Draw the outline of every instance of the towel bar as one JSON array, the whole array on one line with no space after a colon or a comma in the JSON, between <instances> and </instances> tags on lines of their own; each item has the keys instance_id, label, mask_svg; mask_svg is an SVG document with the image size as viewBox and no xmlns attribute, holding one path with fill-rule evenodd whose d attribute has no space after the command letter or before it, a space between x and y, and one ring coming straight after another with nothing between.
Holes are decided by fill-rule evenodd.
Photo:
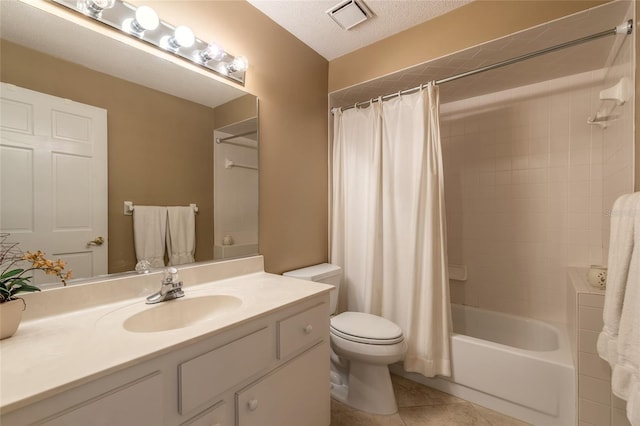
<instances>
[{"instance_id":1,"label":"towel bar","mask_svg":"<svg viewBox=\"0 0 640 426\"><path fill-rule=\"evenodd\" d=\"M135 206L132 201L124 201L124 206L123 211L124 215L132 215L135 208ZM188 205L193 209L194 213L198 214L198 208L197 204L193 203L192 203Z\"/></svg>"}]
</instances>

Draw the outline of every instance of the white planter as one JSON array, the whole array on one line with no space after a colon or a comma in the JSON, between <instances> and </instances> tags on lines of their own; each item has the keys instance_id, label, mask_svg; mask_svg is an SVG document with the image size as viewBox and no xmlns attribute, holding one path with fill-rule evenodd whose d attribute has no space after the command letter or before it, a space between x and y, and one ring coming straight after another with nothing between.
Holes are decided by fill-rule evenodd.
<instances>
[{"instance_id":1,"label":"white planter","mask_svg":"<svg viewBox=\"0 0 640 426\"><path fill-rule=\"evenodd\" d=\"M26 307L25 303L21 298L0 304L0 340L10 337L15 333L20 323L22 316L22 314Z\"/></svg>"}]
</instances>

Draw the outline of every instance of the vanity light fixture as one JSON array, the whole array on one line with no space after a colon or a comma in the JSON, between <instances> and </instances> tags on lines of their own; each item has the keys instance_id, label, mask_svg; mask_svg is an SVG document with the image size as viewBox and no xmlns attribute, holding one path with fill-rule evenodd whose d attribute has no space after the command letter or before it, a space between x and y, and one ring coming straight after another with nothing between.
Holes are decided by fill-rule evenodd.
<instances>
[{"instance_id":1,"label":"vanity light fixture","mask_svg":"<svg viewBox=\"0 0 640 426\"><path fill-rule=\"evenodd\" d=\"M138 7L121 0L49 0L125 33L137 39L141 40L235 82L244 85L248 62L243 56L235 56L224 51L220 45L213 43L209 43L198 38L189 27L182 25L176 27L160 19L157 14L151 7L143 5Z\"/></svg>"}]
</instances>

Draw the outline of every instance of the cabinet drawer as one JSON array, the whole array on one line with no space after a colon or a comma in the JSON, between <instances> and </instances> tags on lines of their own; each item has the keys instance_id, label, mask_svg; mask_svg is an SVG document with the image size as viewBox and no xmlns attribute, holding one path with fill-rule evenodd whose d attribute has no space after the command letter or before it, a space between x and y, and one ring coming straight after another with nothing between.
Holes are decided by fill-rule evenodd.
<instances>
[{"instance_id":1,"label":"cabinet drawer","mask_svg":"<svg viewBox=\"0 0 640 426\"><path fill-rule=\"evenodd\" d=\"M272 328L266 327L257 331L183 363L178 366L179 382L179 413L185 414L210 400L232 386L267 368L273 360L273 346L274 342Z\"/></svg>"},{"instance_id":2,"label":"cabinet drawer","mask_svg":"<svg viewBox=\"0 0 640 426\"><path fill-rule=\"evenodd\" d=\"M226 408L225 403L221 401L213 406L180 425L181 426L226 426L229 424L226 420Z\"/></svg>"},{"instance_id":3,"label":"cabinet drawer","mask_svg":"<svg viewBox=\"0 0 640 426\"><path fill-rule=\"evenodd\" d=\"M293 353L314 343L328 336L329 318L328 305L324 302L309 309L291 316L277 322L278 347L278 359L284 359Z\"/></svg>"}]
</instances>

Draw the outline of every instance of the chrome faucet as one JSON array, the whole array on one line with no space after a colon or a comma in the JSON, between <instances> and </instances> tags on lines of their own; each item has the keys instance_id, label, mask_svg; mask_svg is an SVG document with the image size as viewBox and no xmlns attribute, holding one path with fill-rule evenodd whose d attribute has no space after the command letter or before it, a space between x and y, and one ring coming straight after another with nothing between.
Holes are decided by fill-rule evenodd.
<instances>
[{"instance_id":1,"label":"chrome faucet","mask_svg":"<svg viewBox=\"0 0 640 426\"><path fill-rule=\"evenodd\" d=\"M165 270L165 274L161 284L160 290L146 298L146 304L154 304L178 298L183 297L184 293L182 289L182 282L178 280L177 269L174 267L170 267Z\"/></svg>"}]
</instances>

